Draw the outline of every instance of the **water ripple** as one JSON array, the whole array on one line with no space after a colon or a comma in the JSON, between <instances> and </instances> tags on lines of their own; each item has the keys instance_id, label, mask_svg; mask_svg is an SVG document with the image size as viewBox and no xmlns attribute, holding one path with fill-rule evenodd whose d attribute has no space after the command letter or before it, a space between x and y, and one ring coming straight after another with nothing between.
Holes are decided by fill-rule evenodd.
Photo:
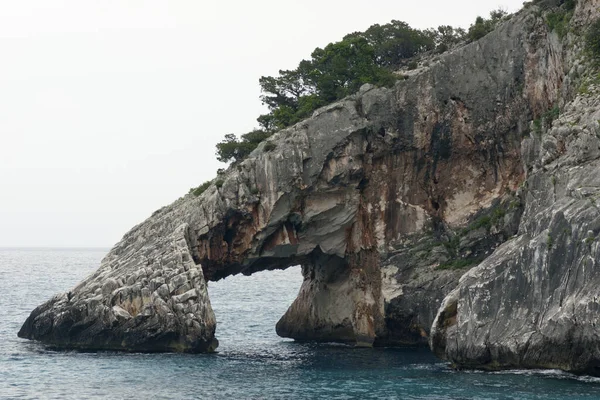
<instances>
[{"instance_id":1,"label":"water ripple","mask_svg":"<svg viewBox=\"0 0 600 400\"><path fill-rule=\"evenodd\" d=\"M251 277L236 276L208 285L218 324L217 335L221 343L217 354L205 355L167 354L126 354L111 352L52 351L39 344L17 338L16 333L31 310L56 293L67 290L96 269L105 252L96 250L0 249L0 283L4 290L0 294L0 398L5 399L123 399L136 398L169 399L205 398L216 399L466 399L600 399L600 379L579 377L557 371L507 371L491 373L453 371L425 350L411 349L354 349L339 345L296 343L275 336L274 325L294 299L302 280L299 268L255 274Z\"/></svg>"}]
</instances>

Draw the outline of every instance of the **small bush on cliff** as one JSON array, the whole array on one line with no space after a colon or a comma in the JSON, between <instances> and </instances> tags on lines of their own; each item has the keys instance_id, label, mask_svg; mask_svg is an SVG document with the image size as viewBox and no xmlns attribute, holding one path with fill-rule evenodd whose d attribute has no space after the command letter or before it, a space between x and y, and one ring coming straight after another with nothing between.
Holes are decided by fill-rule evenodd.
<instances>
[{"instance_id":1,"label":"small bush on cliff","mask_svg":"<svg viewBox=\"0 0 600 400\"><path fill-rule=\"evenodd\" d=\"M567 11L571 11L575 9L577 2L577 0L563 0L562 4L564 4L564 6Z\"/></svg>"},{"instance_id":2,"label":"small bush on cliff","mask_svg":"<svg viewBox=\"0 0 600 400\"><path fill-rule=\"evenodd\" d=\"M560 110L558 106L555 106L545 112L542 116L542 118L547 129L551 127L553 122L560 116Z\"/></svg>"},{"instance_id":3,"label":"small bush on cliff","mask_svg":"<svg viewBox=\"0 0 600 400\"><path fill-rule=\"evenodd\" d=\"M573 14L572 12L561 10L549 13L546 16L546 23L550 31L555 31L561 39L568 33L569 24Z\"/></svg>"},{"instance_id":4,"label":"small bush on cliff","mask_svg":"<svg viewBox=\"0 0 600 400\"><path fill-rule=\"evenodd\" d=\"M212 181L207 181L205 182L196 188L191 188L189 192L193 194L197 197L199 196L211 185Z\"/></svg>"},{"instance_id":5,"label":"small bush on cliff","mask_svg":"<svg viewBox=\"0 0 600 400\"><path fill-rule=\"evenodd\" d=\"M264 151L267 152L273 151L277 147L275 143L271 142L267 142L264 147Z\"/></svg>"},{"instance_id":6,"label":"small bush on cliff","mask_svg":"<svg viewBox=\"0 0 600 400\"><path fill-rule=\"evenodd\" d=\"M595 60L600 61L600 18L591 25L586 35L586 48L590 54Z\"/></svg>"},{"instance_id":7,"label":"small bush on cliff","mask_svg":"<svg viewBox=\"0 0 600 400\"><path fill-rule=\"evenodd\" d=\"M486 35L495 29L495 28L501 20L509 14L506 11L501 9L496 9L498 10L493 10L490 14L490 18L486 19L482 17L477 17L475 23L471 25L468 31L467 36L470 41L474 41L478 40Z\"/></svg>"},{"instance_id":8,"label":"small bush on cliff","mask_svg":"<svg viewBox=\"0 0 600 400\"><path fill-rule=\"evenodd\" d=\"M460 258L440 264L435 268L438 270L457 270L473 266L483 261L479 258L468 258L464 259Z\"/></svg>"},{"instance_id":9,"label":"small bush on cliff","mask_svg":"<svg viewBox=\"0 0 600 400\"><path fill-rule=\"evenodd\" d=\"M242 135L240 140L233 134L227 134L221 142L217 144L216 149L217 160L225 163L230 161L239 162L249 155L261 142L272 135L272 133L264 130L258 129Z\"/></svg>"}]
</instances>

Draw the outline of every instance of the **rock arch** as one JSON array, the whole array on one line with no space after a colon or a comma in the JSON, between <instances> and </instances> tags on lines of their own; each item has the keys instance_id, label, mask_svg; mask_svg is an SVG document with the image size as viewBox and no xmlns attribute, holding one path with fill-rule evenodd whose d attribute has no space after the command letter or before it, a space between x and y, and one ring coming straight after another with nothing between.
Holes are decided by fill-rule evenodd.
<instances>
[{"instance_id":1,"label":"rock arch","mask_svg":"<svg viewBox=\"0 0 600 400\"><path fill-rule=\"evenodd\" d=\"M229 169L199 197L189 194L157 212L127 233L102 261L100 269L66 294L59 294L33 311L18 335L68 348L198 352L215 350L215 319L208 296L207 282L231 275L302 265L304 281L297 299L275 327L279 334L301 340L330 340L369 346L378 343L427 343L427 335L440 302L455 286L463 271L437 270L440 260L456 257L461 249L441 246L447 232L467 224L472 216L499 202L506 189L514 190L523 180L520 149L521 127L526 126L531 110L549 99L545 94L533 99L523 96L523 66L528 62L526 50L515 31L530 29L510 21L481 41L441 57L440 61L387 89L365 85L358 94L316 111L312 117L267 139L270 145L261 144L247 159ZM496 236L468 239L469 254L488 254L506 234L500 229ZM478 76L477 85L469 79ZM503 107L490 107L500 101Z\"/></svg>"}]
</instances>

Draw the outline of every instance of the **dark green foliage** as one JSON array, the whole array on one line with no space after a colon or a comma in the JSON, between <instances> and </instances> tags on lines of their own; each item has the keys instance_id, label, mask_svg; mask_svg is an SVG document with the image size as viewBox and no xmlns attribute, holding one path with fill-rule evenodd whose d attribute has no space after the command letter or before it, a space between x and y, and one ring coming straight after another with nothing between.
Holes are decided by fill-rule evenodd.
<instances>
[{"instance_id":1,"label":"dark green foliage","mask_svg":"<svg viewBox=\"0 0 600 400\"><path fill-rule=\"evenodd\" d=\"M355 32L344 37L344 41L353 38L364 38L373 50L375 58L374 61L376 65L384 67L397 67L402 65L408 59L422 52L431 50L435 48L435 42L429 31L421 31L410 27L407 23L401 21L393 20L389 23L384 25L375 24L363 32Z\"/></svg>"},{"instance_id":2,"label":"dark green foliage","mask_svg":"<svg viewBox=\"0 0 600 400\"><path fill-rule=\"evenodd\" d=\"M277 147L275 143L273 142L269 142L265 144L264 149L265 152L269 152L273 150Z\"/></svg>"},{"instance_id":3,"label":"dark green foliage","mask_svg":"<svg viewBox=\"0 0 600 400\"><path fill-rule=\"evenodd\" d=\"M303 60L295 70L280 70L278 77L262 76L259 81L263 94L260 99L270 108L270 114L259 117L258 121L265 130L280 129L294 124L309 116L318 108L356 92L365 82L383 86L394 84L395 76L383 66L393 63L395 59L405 53L413 55L415 50L408 46L409 40L403 41L395 47L388 43L387 47L380 43L376 43L377 37L376 31L370 31L373 27L366 32L348 35L341 41L314 50L310 60Z\"/></svg>"},{"instance_id":4,"label":"dark green foliage","mask_svg":"<svg viewBox=\"0 0 600 400\"><path fill-rule=\"evenodd\" d=\"M460 236L456 235L449 240L445 242L443 242L443 244L447 251L451 258L452 257L457 257L457 253L460 245Z\"/></svg>"},{"instance_id":5,"label":"dark green foliage","mask_svg":"<svg viewBox=\"0 0 600 400\"><path fill-rule=\"evenodd\" d=\"M435 48L438 53L442 53L453 47L465 39L466 33L464 29L460 28L455 28L451 26L447 25L443 25L435 29L430 29L426 31L427 33L432 39L435 45Z\"/></svg>"},{"instance_id":6,"label":"dark green foliage","mask_svg":"<svg viewBox=\"0 0 600 400\"><path fill-rule=\"evenodd\" d=\"M472 41L478 40L488 34L492 30L491 28L484 18L478 16L475 22L469 29L468 32L468 38Z\"/></svg>"},{"instance_id":7,"label":"dark green foliage","mask_svg":"<svg viewBox=\"0 0 600 400\"><path fill-rule=\"evenodd\" d=\"M534 133L539 136L542 134L543 129L549 129L552 125L553 121L557 119L560 115L560 110L558 106L554 106L542 114L540 117L533 120L533 125Z\"/></svg>"},{"instance_id":8,"label":"dark green foliage","mask_svg":"<svg viewBox=\"0 0 600 400\"><path fill-rule=\"evenodd\" d=\"M269 109L269 113L258 117L257 122L261 128L243 135L239 139L233 134L228 134L217 146L217 159L222 162L239 162L275 131L291 126L310 116L316 109L357 92L362 85L367 83L379 86L391 86L399 79L407 79L406 76L397 75L392 72L401 67L415 69L418 65L414 57L430 51L444 52L466 39L466 33L463 29L445 25L436 29L420 30L412 28L404 22L393 20L388 24L372 26L363 32L357 32L347 35L340 41L329 44L323 48L316 48L312 53L310 59L301 61L295 70L280 70L278 76L262 76L259 81L262 93L261 100ZM489 20L479 19L486 33L493 29L498 21L506 15L505 11L498 10L492 12ZM469 37L478 35L477 30L481 27L475 26Z\"/></svg>"},{"instance_id":9,"label":"dark green foliage","mask_svg":"<svg viewBox=\"0 0 600 400\"><path fill-rule=\"evenodd\" d=\"M538 118L533 121L534 128L534 132L539 135L541 134L542 128L542 120L539 118Z\"/></svg>"},{"instance_id":10,"label":"dark green foliage","mask_svg":"<svg viewBox=\"0 0 600 400\"><path fill-rule=\"evenodd\" d=\"M231 161L238 162L244 159L249 154L265 139L271 136L273 133L263 130L255 130L241 136L241 140L238 140L234 134L227 134L224 139L224 140L217 144L217 150L216 151L217 159L222 162L227 162Z\"/></svg>"},{"instance_id":11,"label":"dark green foliage","mask_svg":"<svg viewBox=\"0 0 600 400\"><path fill-rule=\"evenodd\" d=\"M572 17L572 12L568 12L563 10L559 10L555 12L551 12L546 15L546 23L549 29L556 32L560 38L564 37L568 31L569 23Z\"/></svg>"},{"instance_id":12,"label":"dark green foliage","mask_svg":"<svg viewBox=\"0 0 600 400\"><path fill-rule=\"evenodd\" d=\"M259 81L263 94L260 99L270 108L270 114L259 117L258 123L266 130L283 128L294 124L305 118L318 108L356 92L363 84L368 83L380 86L391 86L397 78L391 71L406 64L416 68L416 61L407 61L417 55L443 45L447 48L461 41L465 31L448 26L423 31L412 28L404 22L394 20L384 25L375 24L364 32L356 32L345 36L342 40L314 50L309 60L303 60L295 70L281 70L278 77L263 76Z\"/></svg>"},{"instance_id":13,"label":"dark green foliage","mask_svg":"<svg viewBox=\"0 0 600 400\"><path fill-rule=\"evenodd\" d=\"M577 0L561 0L561 5L564 5L565 10L570 11L574 10L576 6L577 2Z\"/></svg>"},{"instance_id":14,"label":"dark green foliage","mask_svg":"<svg viewBox=\"0 0 600 400\"><path fill-rule=\"evenodd\" d=\"M497 206L488 213L479 217L467 227L463 229L462 234L467 234L468 232L482 228L484 228L489 231L492 227L500 223L506 214L506 209L502 206Z\"/></svg>"},{"instance_id":15,"label":"dark green foliage","mask_svg":"<svg viewBox=\"0 0 600 400\"><path fill-rule=\"evenodd\" d=\"M439 265L436 269L441 270L456 270L461 269L472 266L481 262L483 260L476 258L468 258L464 259L462 258L460 259L456 259Z\"/></svg>"},{"instance_id":16,"label":"dark green foliage","mask_svg":"<svg viewBox=\"0 0 600 400\"><path fill-rule=\"evenodd\" d=\"M492 213L491 220L492 225L495 225L502 221L507 213L503 207L498 207L494 209Z\"/></svg>"},{"instance_id":17,"label":"dark green foliage","mask_svg":"<svg viewBox=\"0 0 600 400\"><path fill-rule=\"evenodd\" d=\"M553 8L553 11L546 14L546 23L550 31L555 31L561 39L567 34L569 28L569 24L571 19L573 15L573 11L576 5L576 0L562 0L557 4L561 7L557 8Z\"/></svg>"},{"instance_id":18,"label":"dark green foliage","mask_svg":"<svg viewBox=\"0 0 600 400\"><path fill-rule=\"evenodd\" d=\"M552 249L554 242L554 241L553 237L549 234L547 236L546 244L549 250Z\"/></svg>"},{"instance_id":19,"label":"dark green foliage","mask_svg":"<svg viewBox=\"0 0 600 400\"><path fill-rule=\"evenodd\" d=\"M515 210L521 207L522 205L520 199L516 198L510 202L508 209L511 211Z\"/></svg>"},{"instance_id":20,"label":"dark green foliage","mask_svg":"<svg viewBox=\"0 0 600 400\"><path fill-rule=\"evenodd\" d=\"M558 106L554 106L554 107L545 112L542 116L544 123L546 127L550 127L552 125L553 121L557 119L560 115L560 110Z\"/></svg>"},{"instance_id":21,"label":"dark green foliage","mask_svg":"<svg viewBox=\"0 0 600 400\"><path fill-rule=\"evenodd\" d=\"M490 229L492 225L491 218L488 214L477 219L473 224L469 226L470 230L476 230L483 227L487 230L489 230Z\"/></svg>"},{"instance_id":22,"label":"dark green foliage","mask_svg":"<svg viewBox=\"0 0 600 400\"><path fill-rule=\"evenodd\" d=\"M215 186L220 189L223 186L224 182L222 179L219 179L215 181Z\"/></svg>"},{"instance_id":23,"label":"dark green foliage","mask_svg":"<svg viewBox=\"0 0 600 400\"><path fill-rule=\"evenodd\" d=\"M600 18L591 25L586 35L586 48L589 53L592 57L598 61L600 61Z\"/></svg>"},{"instance_id":24,"label":"dark green foliage","mask_svg":"<svg viewBox=\"0 0 600 400\"><path fill-rule=\"evenodd\" d=\"M212 181L207 181L205 182L196 188L191 188L189 192L190 193L197 197L199 196L211 185Z\"/></svg>"},{"instance_id":25,"label":"dark green foliage","mask_svg":"<svg viewBox=\"0 0 600 400\"><path fill-rule=\"evenodd\" d=\"M261 128L243 135L239 139L233 134L228 134L217 146L217 159L222 162L239 162L275 131L295 124L308 117L318 108L357 92L363 84L368 83L380 86L391 86L399 78L391 71L408 63L410 68L417 68L416 60L408 61L411 57L443 45L448 47L460 41L464 35L464 31L447 26L440 27L436 30L423 31L414 29L404 22L394 20L388 24L372 26L364 32L356 32L345 36L342 40L314 50L310 59L301 61L295 70L280 70L278 77L262 76L259 81L262 93L261 99L271 112L258 117L257 121ZM267 152L273 148L265 148Z\"/></svg>"},{"instance_id":26,"label":"dark green foliage","mask_svg":"<svg viewBox=\"0 0 600 400\"><path fill-rule=\"evenodd\" d=\"M507 12L501 9L491 11L489 20L479 16L476 20L474 24L471 25L467 33L467 36L470 41L474 41L478 40L486 35L495 29L498 24L502 19L508 15Z\"/></svg>"}]
</instances>

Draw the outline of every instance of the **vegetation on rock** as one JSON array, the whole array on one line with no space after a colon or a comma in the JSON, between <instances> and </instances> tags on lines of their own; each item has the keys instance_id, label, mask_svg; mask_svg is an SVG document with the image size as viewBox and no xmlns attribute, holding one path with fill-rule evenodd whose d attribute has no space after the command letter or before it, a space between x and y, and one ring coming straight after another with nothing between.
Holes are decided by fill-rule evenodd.
<instances>
[{"instance_id":1,"label":"vegetation on rock","mask_svg":"<svg viewBox=\"0 0 600 400\"><path fill-rule=\"evenodd\" d=\"M211 185L212 181L207 181L195 188L191 188L189 191L190 194L191 192L194 196L198 197L199 196Z\"/></svg>"},{"instance_id":2,"label":"vegetation on rock","mask_svg":"<svg viewBox=\"0 0 600 400\"><path fill-rule=\"evenodd\" d=\"M588 51L591 55L594 58L598 61L600 61L600 18L591 25L587 33L586 38L586 47Z\"/></svg>"},{"instance_id":3,"label":"vegetation on rock","mask_svg":"<svg viewBox=\"0 0 600 400\"><path fill-rule=\"evenodd\" d=\"M235 134L226 134L224 140L217 144L217 150L216 154L218 160L225 163L231 161L237 162L242 160L264 140L272 134L267 131L258 129L247 133L241 136L241 140L238 140Z\"/></svg>"},{"instance_id":4,"label":"vegetation on rock","mask_svg":"<svg viewBox=\"0 0 600 400\"><path fill-rule=\"evenodd\" d=\"M242 160L264 140L276 131L293 125L310 116L316 109L341 99L356 92L362 85L367 83L379 86L390 86L403 76L393 73L401 68L414 69L418 68L418 63L415 57L427 53L442 53L463 42L476 40L493 30L500 21L508 14L504 11L499 9L491 12L489 20L479 17L467 32L463 29L445 25L432 29L420 30L412 28L405 22L394 20L385 25L375 24L363 32L356 32L346 35L341 41L328 44L323 48L316 48L312 53L310 59L301 61L295 70L280 70L278 76L263 76L259 80L262 93L261 100L269 109L269 113L259 116L256 120L261 127L238 137L234 134L227 134L223 140L217 144L216 154L219 161L236 163Z\"/></svg>"},{"instance_id":5,"label":"vegetation on rock","mask_svg":"<svg viewBox=\"0 0 600 400\"><path fill-rule=\"evenodd\" d=\"M490 13L490 18L486 19L480 16L478 17L473 25L471 25L468 31L467 36L470 41L474 41L478 40L486 35L495 29L499 22L501 22L506 15L507 17L507 12L501 9L497 9Z\"/></svg>"}]
</instances>

